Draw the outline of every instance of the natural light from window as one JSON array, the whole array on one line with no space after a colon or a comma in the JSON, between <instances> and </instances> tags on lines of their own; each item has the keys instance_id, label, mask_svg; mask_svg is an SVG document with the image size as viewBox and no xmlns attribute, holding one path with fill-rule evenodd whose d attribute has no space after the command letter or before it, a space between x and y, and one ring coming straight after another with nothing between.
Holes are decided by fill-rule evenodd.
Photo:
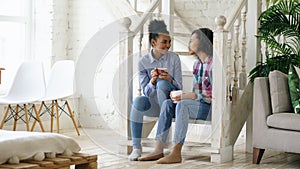
<instances>
[{"instance_id":1,"label":"natural light from window","mask_svg":"<svg viewBox=\"0 0 300 169\"><path fill-rule=\"evenodd\" d=\"M0 62L0 67L7 69L2 72L2 76L1 93L2 94L6 91L9 83L11 83L13 74L14 74L16 69L20 62L24 60L26 56L26 33L27 29L26 26L29 21L26 12L25 1L21 0L0 0L0 57L1 61Z\"/></svg>"},{"instance_id":2,"label":"natural light from window","mask_svg":"<svg viewBox=\"0 0 300 169\"><path fill-rule=\"evenodd\" d=\"M21 62L27 60L38 60L43 62L46 69L50 67L51 61L51 19L52 1L46 0L0 0L0 67L6 68L1 74L0 95L5 94L8 89L10 84L13 80L14 75Z\"/></svg>"}]
</instances>

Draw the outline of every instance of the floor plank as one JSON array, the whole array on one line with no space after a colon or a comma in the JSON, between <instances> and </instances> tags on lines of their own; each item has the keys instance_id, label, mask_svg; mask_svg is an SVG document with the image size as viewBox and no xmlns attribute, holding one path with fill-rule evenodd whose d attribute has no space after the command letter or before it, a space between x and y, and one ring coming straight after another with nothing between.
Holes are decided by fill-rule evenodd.
<instances>
[{"instance_id":1,"label":"floor plank","mask_svg":"<svg viewBox=\"0 0 300 169\"><path fill-rule=\"evenodd\" d=\"M147 162L143 162L129 161L126 155L119 154L119 148L118 144L120 139L122 139L122 135L108 129L94 129L80 128L81 136L77 136L73 130L63 132L62 134L70 136L76 139L81 147L83 153L98 154L98 168L105 169L143 169L147 168L156 169L167 169L171 168L184 169L188 168L193 169L200 168L211 169L220 168L218 169L232 168L259 169L266 168L279 169L284 168L295 169L300 168L300 154L279 152L271 150L266 150L262 159L260 165L252 164L252 154L245 152L245 140L243 136L239 138L234 148L234 160L223 164L216 164L210 163L210 155L206 152L184 149L182 153L183 157L183 162L178 164L156 164L155 161ZM144 154L151 152L152 148L144 148L143 150Z\"/></svg>"}]
</instances>

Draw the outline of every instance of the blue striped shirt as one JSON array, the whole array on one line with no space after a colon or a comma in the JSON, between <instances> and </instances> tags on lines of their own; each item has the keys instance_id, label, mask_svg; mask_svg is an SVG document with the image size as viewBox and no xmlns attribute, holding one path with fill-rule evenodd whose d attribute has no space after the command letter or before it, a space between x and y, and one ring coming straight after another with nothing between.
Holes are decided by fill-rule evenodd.
<instances>
[{"instance_id":1,"label":"blue striped shirt","mask_svg":"<svg viewBox=\"0 0 300 169\"><path fill-rule=\"evenodd\" d=\"M152 55L152 51L142 57L140 59L138 63L138 69L140 84L144 95L149 97L152 92L156 90L156 86L151 83L151 71L155 68L167 68L168 71L170 76L173 80L173 85L179 90L183 89L182 88L182 76L181 63L180 59L178 55L174 53L169 51L166 55L163 55L159 60L155 59Z\"/></svg>"}]
</instances>

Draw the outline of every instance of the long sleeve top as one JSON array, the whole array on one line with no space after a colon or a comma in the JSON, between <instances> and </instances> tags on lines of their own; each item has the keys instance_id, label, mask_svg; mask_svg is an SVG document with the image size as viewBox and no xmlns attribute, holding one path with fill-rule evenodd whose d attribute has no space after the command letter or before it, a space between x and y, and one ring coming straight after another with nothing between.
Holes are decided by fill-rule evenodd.
<instances>
[{"instance_id":1,"label":"long sleeve top","mask_svg":"<svg viewBox=\"0 0 300 169\"><path fill-rule=\"evenodd\" d=\"M208 103L211 103L212 95L212 63L213 58L211 57L207 57L205 61L202 63L200 59L194 63L193 72L194 79L193 92L195 92L198 96L197 100L202 100Z\"/></svg>"},{"instance_id":2,"label":"long sleeve top","mask_svg":"<svg viewBox=\"0 0 300 169\"><path fill-rule=\"evenodd\" d=\"M163 55L159 60L155 59L152 55L152 51L140 58L139 62L138 63L138 71L141 88L145 96L150 96L151 93L156 90L156 85L151 84L151 71L155 68L167 68L167 70L173 81L173 85L179 90L183 89L182 88L182 76L181 63L180 59L178 55L174 53L169 51L166 55Z\"/></svg>"}]
</instances>

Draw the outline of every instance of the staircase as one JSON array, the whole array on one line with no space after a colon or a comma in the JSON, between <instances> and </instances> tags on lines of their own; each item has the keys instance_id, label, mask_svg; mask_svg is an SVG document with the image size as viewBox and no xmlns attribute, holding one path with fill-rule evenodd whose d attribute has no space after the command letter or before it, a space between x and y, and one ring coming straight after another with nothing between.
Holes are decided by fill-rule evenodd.
<instances>
[{"instance_id":1,"label":"staircase","mask_svg":"<svg viewBox=\"0 0 300 169\"><path fill-rule=\"evenodd\" d=\"M214 80L213 85L212 118L211 124L211 144L208 145L211 155L211 162L221 163L233 160L233 147L246 121L248 120L247 133L247 151L251 151L252 147L251 138L251 124L252 100L253 83L247 82L247 60L251 60L256 62L257 58L249 55L259 56L260 46L254 37L249 37L249 34L256 34L257 25L256 20L261 11L261 1L238 0L233 8L232 13L227 17L218 15L215 19L215 25L210 28L214 30L214 64L213 77ZM141 91L137 85L137 91L133 86L134 81L130 80L134 77L135 64L133 63L149 49L149 45L145 45L144 33L147 32L148 21L154 18L164 19L168 25L174 48L173 50L181 55L183 62L189 64L191 60L185 60L183 55L186 55L187 44L191 33L193 29L193 25L181 19L179 15L174 8L174 3L170 0L153 0L146 11L142 13L137 10L136 0L132 7L136 14L134 17L126 17L123 21L124 30L120 32L120 39L119 62L123 63L120 68L119 81L127 83L120 85L119 92L119 108L122 112L123 119L121 123L121 130L127 129L126 137L130 139L129 114L132 100L135 95L140 95ZM174 28L174 23L184 25L186 31L178 33ZM183 67L183 76L188 77L189 72L188 67L192 66ZM247 11L252 11L256 16L247 17ZM130 147L126 147L125 152L130 151ZM246 22L253 22L250 27Z\"/></svg>"}]
</instances>

